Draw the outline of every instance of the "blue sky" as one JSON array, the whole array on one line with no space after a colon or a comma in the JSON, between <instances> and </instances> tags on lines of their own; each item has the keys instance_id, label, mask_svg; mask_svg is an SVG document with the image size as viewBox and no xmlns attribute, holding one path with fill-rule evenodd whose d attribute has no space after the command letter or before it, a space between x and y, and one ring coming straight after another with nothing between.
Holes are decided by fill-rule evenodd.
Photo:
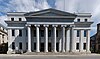
<instances>
[{"instance_id":1,"label":"blue sky","mask_svg":"<svg viewBox=\"0 0 100 59\"><path fill-rule=\"evenodd\" d=\"M36 11L44 9L51 8L59 9L60 10L69 12L73 13L76 12L74 13L82 12L87 13L87 12L92 14L91 20L95 21L94 22L92 25L91 30L92 28L91 32L91 36L92 35L96 33L96 27L97 23L100 23L99 18L100 20L100 0L0 0L0 23L4 25L6 25L4 21L4 20L8 20L7 19L6 13L9 12L23 12Z\"/></svg>"}]
</instances>

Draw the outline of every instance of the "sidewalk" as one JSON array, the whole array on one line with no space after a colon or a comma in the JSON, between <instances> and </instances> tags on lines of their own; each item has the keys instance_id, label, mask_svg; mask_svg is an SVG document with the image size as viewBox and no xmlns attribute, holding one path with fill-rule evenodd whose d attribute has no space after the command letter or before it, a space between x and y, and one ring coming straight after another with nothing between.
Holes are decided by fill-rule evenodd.
<instances>
[{"instance_id":1,"label":"sidewalk","mask_svg":"<svg viewBox=\"0 0 100 59\"><path fill-rule=\"evenodd\" d=\"M29 56L100 56L100 54L86 54L74 55L30 55L18 54L0 54L0 56L6 56L4 57L8 56L6 57L11 56L26 56L24 57Z\"/></svg>"}]
</instances>

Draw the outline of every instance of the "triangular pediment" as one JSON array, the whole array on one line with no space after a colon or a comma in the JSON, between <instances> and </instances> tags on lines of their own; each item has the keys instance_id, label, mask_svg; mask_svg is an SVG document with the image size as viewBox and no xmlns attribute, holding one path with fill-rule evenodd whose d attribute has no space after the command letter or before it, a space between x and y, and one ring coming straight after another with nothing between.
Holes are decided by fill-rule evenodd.
<instances>
[{"instance_id":1,"label":"triangular pediment","mask_svg":"<svg viewBox=\"0 0 100 59\"><path fill-rule=\"evenodd\" d=\"M47 9L39 11L26 13L25 16L77 16L74 14L70 13L58 10L50 8L51 9Z\"/></svg>"}]
</instances>

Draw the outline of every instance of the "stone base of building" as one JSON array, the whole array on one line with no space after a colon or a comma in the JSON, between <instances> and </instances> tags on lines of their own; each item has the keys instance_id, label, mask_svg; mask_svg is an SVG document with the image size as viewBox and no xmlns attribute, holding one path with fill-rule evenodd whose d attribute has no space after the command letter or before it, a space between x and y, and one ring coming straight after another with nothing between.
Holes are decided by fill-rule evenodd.
<instances>
[{"instance_id":1,"label":"stone base of building","mask_svg":"<svg viewBox=\"0 0 100 59\"><path fill-rule=\"evenodd\" d=\"M8 49L7 54L15 54L15 51L11 51L9 50Z\"/></svg>"}]
</instances>

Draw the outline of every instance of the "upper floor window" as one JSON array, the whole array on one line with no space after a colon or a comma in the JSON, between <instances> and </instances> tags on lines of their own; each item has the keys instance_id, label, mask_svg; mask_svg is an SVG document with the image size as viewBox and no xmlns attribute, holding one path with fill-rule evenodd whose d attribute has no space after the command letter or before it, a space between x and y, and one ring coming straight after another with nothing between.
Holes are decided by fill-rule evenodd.
<instances>
[{"instance_id":1,"label":"upper floor window","mask_svg":"<svg viewBox=\"0 0 100 59\"><path fill-rule=\"evenodd\" d=\"M79 35L80 31L78 29L77 31L77 37L79 37Z\"/></svg>"},{"instance_id":2,"label":"upper floor window","mask_svg":"<svg viewBox=\"0 0 100 59\"><path fill-rule=\"evenodd\" d=\"M22 21L22 18L19 18L19 21Z\"/></svg>"},{"instance_id":3,"label":"upper floor window","mask_svg":"<svg viewBox=\"0 0 100 59\"><path fill-rule=\"evenodd\" d=\"M11 18L11 21L14 21L14 18Z\"/></svg>"},{"instance_id":4,"label":"upper floor window","mask_svg":"<svg viewBox=\"0 0 100 59\"><path fill-rule=\"evenodd\" d=\"M33 34L35 38L36 36L36 31L35 29L33 33L35 34Z\"/></svg>"},{"instance_id":5,"label":"upper floor window","mask_svg":"<svg viewBox=\"0 0 100 59\"><path fill-rule=\"evenodd\" d=\"M15 30L12 30L12 36L15 36Z\"/></svg>"},{"instance_id":6,"label":"upper floor window","mask_svg":"<svg viewBox=\"0 0 100 59\"><path fill-rule=\"evenodd\" d=\"M51 37L51 30L48 31L48 36Z\"/></svg>"},{"instance_id":7,"label":"upper floor window","mask_svg":"<svg viewBox=\"0 0 100 59\"><path fill-rule=\"evenodd\" d=\"M22 30L19 30L19 36L22 36Z\"/></svg>"},{"instance_id":8,"label":"upper floor window","mask_svg":"<svg viewBox=\"0 0 100 59\"><path fill-rule=\"evenodd\" d=\"M44 30L41 30L41 37L44 37Z\"/></svg>"},{"instance_id":9,"label":"upper floor window","mask_svg":"<svg viewBox=\"0 0 100 59\"><path fill-rule=\"evenodd\" d=\"M77 22L80 22L80 19L77 19Z\"/></svg>"},{"instance_id":10,"label":"upper floor window","mask_svg":"<svg viewBox=\"0 0 100 59\"><path fill-rule=\"evenodd\" d=\"M85 19L85 22L87 22L87 19Z\"/></svg>"},{"instance_id":11,"label":"upper floor window","mask_svg":"<svg viewBox=\"0 0 100 59\"><path fill-rule=\"evenodd\" d=\"M88 31L84 30L84 37L86 37L86 32Z\"/></svg>"}]
</instances>

